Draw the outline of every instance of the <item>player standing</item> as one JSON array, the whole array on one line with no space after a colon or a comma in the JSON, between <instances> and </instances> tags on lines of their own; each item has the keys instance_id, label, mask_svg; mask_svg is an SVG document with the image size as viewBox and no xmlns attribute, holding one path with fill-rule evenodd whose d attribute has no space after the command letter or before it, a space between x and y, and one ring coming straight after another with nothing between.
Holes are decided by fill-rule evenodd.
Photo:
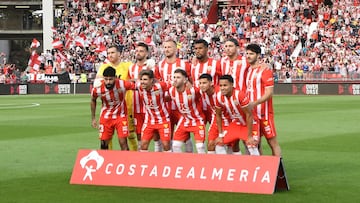
<instances>
[{"instance_id":1,"label":"player standing","mask_svg":"<svg viewBox=\"0 0 360 203\"><path fill-rule=\"evenodd\" d=\"M160 80L165 82L169 84L169 85L173 85L173 81L174 75L175 70L180 69L184 70L189 76L190 72L190 64L183 60L182 60L176 56L177 52L177 43L173 40L167 40L163 42L164 56L166 57L161 61L158 64L159 76ZM172 127L170 128L174 129L174 124L175 126L178 122L180 117L180 114L176 106L174 101L172 101L168 102L168 103L170 114L171 123ZM192 139L188 139L185 144L186 152L192 152L193 150L193 144L191 140Z\"/></svg>"},{"instance_id":2,"label":"player standing","mask_svg":"<svg viewBox=\"0 0 360 203\"><path fill-rule=\"evenodd\" d=\"M121 51L117 45L111 45L107 47L107 55L108 63L103 63L100 67L97 73L96 78L94 82L94 86L96 86L97 80L98 82L100 77L102 79L104 70L108 67L113 67L116 71L116 77L117 77L123 80L128 80L128 73L129 67L131 64L131 62L122 62L120 57L121 55ZM132 107L132 91L127 91L126 94L125 100L126 100L128 116L130 135L128 136L129 146L130 150L135 151L137 150L137 144L136 135L134 132L135 128L134 123L132 112L133 112Z\"/></svg>"},{"instance_id":3,"label":"player standing","mask_svg":"<svg viewBox=\"0 0 360 203\"><path fill-rule=\"evenodd\" d=\"M257 121L258 119L261 135L265 136L274 156L281 156L281 149L276 137L277 136L275 127L274 118L274 114L272 98L274 85L273 74L271 68L266 64L260 62L261 49L259 45L255 44L249 44L246 48L246 57L250 65L246 80L247 82L247 90L249 97L251 101L250 108L254 110Z\"/></svg>"},{"instance_id":4,"label":"player standing","mask_svg":"<svg viewBox=\"0 0 360 203\"><path fill-rule=\"evenodd\" d=\"M135 50L135 55L136 63L131 65L129 69L129 79L133 80L134 81L138 81L139 77L139 73L143 70L151 70L155 71L155 67L153 66L156 64L150 64L148 57L149 55L149 49L148 45L142 42L138 42L136 47ZM137 90L133 91L133 98L132 105L134 119L135 131L137 135L138 146L138 150L142 149L141 148L141 130L144 122L145 116L145 111L144 107L143 102L140 101L140 97L139 93ZM161 143L157 140L155 143L155 151L159 151L160 145Z\"/></svg>"},{"instance_id":5,"label":"player standing","mask_svg":"<svg viewBox=\"0 0 360 203\"><path fill-rule=\"evenodd\" d=\"M211 58L209 58L208 53L208 43L207 41L203 39L199 39L194 42L194 51L196 59L195 63L191 65L191 78L193 79L193 83L195 87L199 88L199 82L198 78L203 74L205 73L210 74L211 78L212 76L212 81L214 85L218 85L218 80L221 75L221 69L220 62ZM205 114L205 121L206 123L211 121L211 117L212 113L211 109L207 109L207 106L204 102L203 106L203 110Z\"/></svg>"}]
</instances>

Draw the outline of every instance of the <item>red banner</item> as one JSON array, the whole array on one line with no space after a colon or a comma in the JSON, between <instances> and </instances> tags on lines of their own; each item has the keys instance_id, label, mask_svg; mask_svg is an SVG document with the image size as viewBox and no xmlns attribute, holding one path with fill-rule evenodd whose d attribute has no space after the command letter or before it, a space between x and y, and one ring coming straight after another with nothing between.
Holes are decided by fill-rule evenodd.
<instances>
[{"instance_id":1,"label":"red banner","mask_svg":"<svg viewBox=\"0 0 360 203\"><path fill-rule=\"evenodd\" d=\"M70 182L72 184L106 185L117 186L142 187L171 189L234 192L269 194L274 193L280 161L279 157L272 156L222 155L193 154L185 153L180 154L159 152L135 152L111 150L79 150Z\"/></svg>"}]
</instances>

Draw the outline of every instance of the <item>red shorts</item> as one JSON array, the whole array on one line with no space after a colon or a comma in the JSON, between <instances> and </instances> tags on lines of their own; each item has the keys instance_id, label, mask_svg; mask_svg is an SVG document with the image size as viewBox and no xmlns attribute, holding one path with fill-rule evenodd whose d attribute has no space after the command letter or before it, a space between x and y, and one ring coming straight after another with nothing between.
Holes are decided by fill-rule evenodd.
<instances>
[{"instance_id":1,"label":"red shorts","mask_svg":"<svg viewBox=\"0 0 360 203\"><path fill-rule=\"evenodd\" d=\"M230 144L238 140L242 140L246 141L248 138L248 130L247 126L241 125L235 122L231 122L229 126L224 126L223 128L223 132L225 132L226 130L225 136L223 139L223 143L226 144ZM252 136L259 136L258 125L256 122L254 122Z\"/></svg>"},{"instance_id":2,"label":"red shorts","mask_svg":"<svg viewBox=\"0 0 360 203\"><path fill-rule=\"evenodd\" d=\"M267 121L265 118L259 120L259 126L261 134L262 135L266 137L266 139L270 139L274 137L276 137L276 131L274 121L274 117L272 113L271 115L270 113L269 118Z\"/></svg>"},{"instance_id":3,"label":"red shorts","mask_svg":"<svg viewBox=\"0 0 360 203\"><path fill-rule=\"evenodd\" d=\"M125 118L109 119L100 118L99 125L99 136L100 140L111 140L113 136L114 132L115 128L116 129L118 137L119 138L124 138L128 137L129 133L128 126L128 122L126 116Z\"/></svg>"},{"instance_id":4,"label":"red shorts","mask_svg":"<svg viewBox=\"0 0 360 203\"><path fill-rule=\"evenodd\" d=\"M171 139L171 127L170 122L165 122L167 123L159 124L144 124L142 129L142 133L141 140L144 140L149 141L152 139L156 132L158 132L160 136L160 140L165 141L170 141Z\"/></svg>"},{"instance_id":5,"label":"red shorts","mask_svg":"<svg viewBox=\"0 0 360 203\"><path fill-rule=\"evenodd\" d=\"M181 121L183 120L180 120L175 130L173 140L181 141L185 141L184 142L190 138L190 133L193 133L194 135L194 139L197 141L205 142L205 125L199 122L198 121L196 126L184 126L184 122Z\"/></svg>"},{"instance_id":6,"label":"red shorts","mask_svg":"<svg viewBox=\"0 0 360 203\"><path fill-rule=\"evenodd\" d=\"M134 118L135 130L136 134L141 134L143 124L144 124L145 117L145 113L134 113Z\"/></svg>"}]
</instances>

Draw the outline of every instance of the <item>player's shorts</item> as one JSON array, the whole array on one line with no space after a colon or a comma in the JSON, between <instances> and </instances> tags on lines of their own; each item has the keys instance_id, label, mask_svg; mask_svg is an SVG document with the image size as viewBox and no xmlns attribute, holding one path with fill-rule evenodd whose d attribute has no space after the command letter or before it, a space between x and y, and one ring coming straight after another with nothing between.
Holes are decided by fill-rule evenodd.
<instances>
[{"instance_id":1,"label":"player's shorts","mask_svg":"<svg viewBox=\"0 0 360 203\"><path fill-rule=\"evenodd\" d=\"M273 114L269 114L269 117L267 121L265 118L258 120L259 124L259 126L261 134L262 135L268 139L270 139L277 136L275 127L274 118Z\"/></svg>"},{"instance_id":2,"label":"player's shorts","mask_svg":"<svg viewBox=\"0 0 360 203\"><path fill-rule=\"evenodd\" d=\"M141 134L142 130L142 127L144 123L145 117L145 113L134 113L134 120L135 130L136 134Z\"/></svg>"},{"instance_id":3,"label":"player's shorts","mask_svg":"<svg viewBox=\"0 0 360 203\"><path fill-rule=\"evenodd\" d=\"M114 132L115 128L116 129L118 137L119 138L124 138L128 137L129 133L128 126L128 122L126 116L125 118L109 119L100 118L99 125L99 139L102 140L111 140L113 136Z\"/></svg>"},{"instance_id":4,"label":"player's shorts","mask_svg":"<svg viewBox=\"0 0 360 203\"><path fill-rule=\"evenodd\" d=\"M246 125L240 125L239 123L233 122L228 126L224 126L223 129L223 133L224 131L225 135L223 139L223 143L227 145L231 145L234 142L240 140L244 140L245 142L248 138L248 129ZM258 137L259 136L259 132L258 130L259 128L257 122L254 122L253 125L253 129L252 134L253 138L254 136Z\"/></svg>"},{"instance_id":5,"label":"player's shorts","mask_svg":"<svg viewBox=\"0 0 360 203\"><path fill-rule=\"evenodd\" d=\"M166 122L162 124L144 124L142 130L141 136L141 140L143 140L150 141L156 133L159 133L160 137L160 140L165 141L170 141L171 139L171 127L170 122Z\"/></svg>"},{"instance_id":6,"label":"player's shorts","mask_svg":"<svg viewBox=\"0 0 360 203\"><path fill-rule=\"evenodd\" d=\"M184 123L182 118L181 118L178 123L176 128L174 132L174 135L173 140L182 141L184 142L190 138L190 133L193 133L194 135L194 140L204 142L206 133L205 132L205 126L202 121L201 123L200 121L194 126L184 126Z\"/></svg>"}]
</instances>

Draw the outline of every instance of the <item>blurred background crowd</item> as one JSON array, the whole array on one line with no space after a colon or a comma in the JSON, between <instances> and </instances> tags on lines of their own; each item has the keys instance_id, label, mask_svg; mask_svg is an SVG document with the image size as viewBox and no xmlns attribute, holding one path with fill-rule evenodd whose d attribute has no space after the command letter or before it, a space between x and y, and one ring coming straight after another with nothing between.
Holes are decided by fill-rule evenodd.
<instances>
[{"instance_id":1,"label":"blurred background crowd","mask_svg":"<svg viewBox=\"0 0 360 203\"><path fill-rule=\"evenodd\" d=\"M66 71L74 75L87 75L80 82L86 82L90 80L99 67L106 59L106 46L110 44L116 44L121 48L123 61L133 61L136 42L146 42L151 48L151 57L157 62L161 60L163 56L162 42L168 38L177 41L178 57L191 61L193 56L192 45L193 41L200 38L205 39L209 44L209 55L215 59L219 59L224 56L223 45L226 39L232 37L238 39L240 46L239 54L244 54L244 48L248 42L261 44L263 60L272 66L274 73L275 80L279 82L291 82L308 80L325 82L340 81L360 80L360 42L359 33L360 7L357 1L351 0L338 1L320 0L259 0L241 1L237 6L225 6L218 9L218 17L216 22L209 22L209 11L214 2L210 0L137 0L127 4L113 4L109 1L93 0L66 0L61 14L58 19L57 26L52 28L53 32L53 49L42 53L32 52L28 66L24 71L20 68L6 62L6 55L0 54L1 64L0 83L21 83L34 81L34 74L55 74Z\"/></svg>"}]
</instances>

